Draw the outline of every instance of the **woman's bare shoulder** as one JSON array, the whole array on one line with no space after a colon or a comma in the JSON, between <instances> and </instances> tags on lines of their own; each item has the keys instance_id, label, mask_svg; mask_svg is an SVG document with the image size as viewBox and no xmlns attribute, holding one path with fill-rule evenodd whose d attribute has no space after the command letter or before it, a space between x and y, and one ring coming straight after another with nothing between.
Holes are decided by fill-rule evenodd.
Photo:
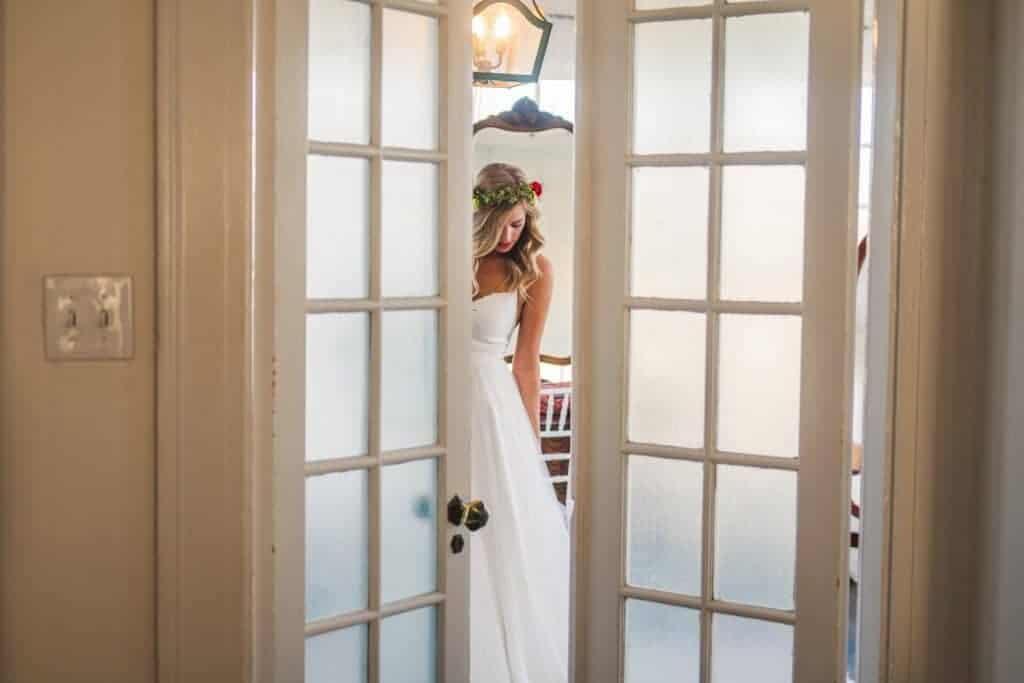
<instances>
[{"instance_id":1,"label":"woman's bare shoulder","mask_svg":"<svg viewBox=\"0 0 1024 683\"><path fill-rule=\"evenodd\" d=\"M554 266L548 257L542 254L537 254L537 265L541 275L539 282L547 281L547 286L549 286L554 277Z\"/></svg>"},{"instance_id":2,"label":"woman's bare shoulder","mask_svg":"<svg viewBox=\"0 0 1024 683\"><path fill-rule=\"evenodd\" d=\"M550 295L553 288L554 272L554 267L550 260L542 254L537 255L537 265L539 272L539 278L529 285L529 290L532 296L538 295L545 296Z\"/></svg>"}]
</instances>

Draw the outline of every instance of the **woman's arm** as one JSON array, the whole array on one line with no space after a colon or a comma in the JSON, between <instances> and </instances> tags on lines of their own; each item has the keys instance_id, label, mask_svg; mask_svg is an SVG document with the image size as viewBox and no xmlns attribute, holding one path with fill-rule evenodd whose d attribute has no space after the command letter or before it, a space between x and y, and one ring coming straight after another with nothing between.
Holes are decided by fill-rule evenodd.
<instances>
[{"instance_id":1,"label":"woman's arm","mask_svg":"<svg viewBox=\"0 0 1024 683\"><path fill-rule=\"evenodd\" d=\"M540 346L553 292L553 273L550 261L541 254L538 258L538 266L542 276L529 287L529 298L524 306L517 341L512 370L528 415L536 435L540 439Z\"/></svg>"}]
</instances>

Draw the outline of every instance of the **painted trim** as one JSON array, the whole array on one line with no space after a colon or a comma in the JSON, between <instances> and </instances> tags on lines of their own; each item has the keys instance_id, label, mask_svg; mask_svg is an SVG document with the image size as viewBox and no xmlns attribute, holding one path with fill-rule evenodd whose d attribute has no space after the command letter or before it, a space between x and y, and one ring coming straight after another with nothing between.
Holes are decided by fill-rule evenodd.
<instances>
[{"instance_id":1,"label":"painted trim","mask_svg":"<svg viewBox=\"0 0 1024 683\"><path fill-rule=\"evenodd\" d=\"M305 488L304 465L305 383L305 320L306 288L305 277L287 279L283 274L298 267L304 276L306 253L305 230L288 240L281 235L286 226L306 226L307 121L307 2L292 0L269 0L275 8L273 61L274 87L264 94L273 101L273 131L266 134L273 139L273 164L266 191L273 195L271 255L267 257L274 271L260 305L273 310L272 352L275 377L270 402L273 420L271 484L273 513L270 542L273 548L271 588L273 597L272 626L272 661L267 665L272 674L264 682L301 680L304 662L305 604ZM282 330L291 330L291 343L282 343Z\"/></svg>"},{"instance_id":2,"label":"painted trim","mask_svg":"<svg viewBox=\"0 0 1024 683\"><path fill-rule=\"evenodd\" d=\"M862 22L862 0L811 0L810 28L804 297L800 431L801 466L798 484L798 521L796 577L797 622L794 635L794 680L800 682L845 681L847 619L852 409L857 267L857 184L858 180Z\"/></svg>"},{"instance_id":3,"label":"painted trim","mask_svg":"<svg viewBox=\"0 0 1024 683\"><path fill-rule=\"evenodd\" d=\"M978 475L976 463L982 362L978 349L981 314L979 302L980 261L987 209L987 166L991 68L991 6L964 0L906 0L899 180L898 288L894 293L899 312L895 332L896 376L892 408L894 424L887 527L889 582L883 607L887 640L880 679L888 683L923 680L956 682L974 680L971 662L975 596L974 575ZM964 501L964 505L945 505L948 500Z\"/></svg>"},{"instance_id":4,"label":"painted trim","mask_svg":"<svg viewBox=\"0 0 1024 683\"><path fill-rule=\"evenodd\" d=\"M253 202L253 276L251 340L253 355L251 388L253 411L252 430L252 461L250 473L251 511L250 541L252 552L250 651L250 680L254 683L273 683L275 671L276 633L274 627L275 604L274 505L274 384L275 378L274 303L275 263L274 258L276 197L274 190L276 126L276 0L254 0L253 45L254 73Z\"/></svg>"},{"instance_id":5,"label":"painted trim","mask_svg":"<svg viewBox=\"0 0 1024 683\"><path fill-rule=\"evenodd\" d=\"M248 0L157 0L157 306L158 310L157 373L157 670L160 683L246 680L249 672L249 449L251 366L249 318L251 260L251 143L252 3Z\"/></svg>"},{"instance_id":6,"label":"painted trim","mask_svg":"<svg viewBox=\"0 0 1024 683\"><path fill-rule=\"evenodd\" d=\"M181 365L180 313L179 308L182 297L180 281L180 167L179 152L181 141L176 105L178 45L177 40L178 26L177 3L172 1L157 2L157 211L158 231L157 254L157 507L157 672L160 683L180 682L180 569L181 554L179 508L179 490L181 447L180 421L181 403L179 369Z\"/></svg>"},{"instance_id":7,"label":"painted trim","mask_svg":"<svg viewBox=\"0 0 1024 683\"><path fill-rule=\"evenodd\" d=\"M569 683L587 683L588 608L587 603L589 571L585 561L589 556L588 543L592 496L591 479L591 437L592 385L590 378L593 348L591 342L592 308L593 304L591 243L592 239L591 202L593 106L586 101L592 83L596 81L592 42L594 32L593 3L576 0L576 69L573 142L575 171L573 217L574 232L573 313L573 414L572 463L568 490L573 493L574 507L570 522L570 550Z\"/></svg>"},{"instance_id":8,"label":"painted trim","mask_svg":"<svg viewBox=\"0 0 1024 683\"><path fill-rule=\"evenodd\" d=\"M862 485L862 516L858 618L858 680L862 683L880 683L886 679L884 663L888 655L888 631L882 627L888 618L891 503L891 473L893 462L894 415L892 408L895 394L897 307L900 216L899 182L902 160L902 121L904 0L898 0L876 6L875 102L873 116L871 212L868 247L870 256L866 353L867 372L864 420L864 463Z\"/></svg>"}]
</instances>

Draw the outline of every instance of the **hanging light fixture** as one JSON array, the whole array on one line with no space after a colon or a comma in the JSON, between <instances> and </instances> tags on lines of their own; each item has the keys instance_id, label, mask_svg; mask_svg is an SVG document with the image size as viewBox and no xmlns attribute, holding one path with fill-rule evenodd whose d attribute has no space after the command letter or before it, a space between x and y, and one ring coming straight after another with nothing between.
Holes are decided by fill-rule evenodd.
<instances>
[{"instance_id":1,"label":"hanging light fixture","mask_svg":"<svg viewBox=\"0 0 1024 683\"><path fill-rule=\"evenodd\" d=\"M552 26L535 0L531 0L532 8L517 0L482 0L474 6L472 29L474 75L474 85L480 86L509 88L528 83L536 83L539 77L549 39Z\"/></svg>"}]
</instances>

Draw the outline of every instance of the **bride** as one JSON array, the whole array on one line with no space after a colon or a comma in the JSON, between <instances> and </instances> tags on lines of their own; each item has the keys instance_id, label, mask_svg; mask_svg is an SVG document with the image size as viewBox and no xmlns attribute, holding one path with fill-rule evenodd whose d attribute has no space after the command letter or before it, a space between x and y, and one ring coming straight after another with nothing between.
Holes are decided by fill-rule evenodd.
<instances>
[{"instance_id":1,"label":"bride","mask_svg":"<svg viewBox=\"0 0 1024 683\"><path fill-rule=\"evenodd\" d=\"M552 295L553 277L551 263L539 253L544 244L537 204L542 189L539 183L529 183L521 169L507 164L490 164L480 171L474 191L474 256L471 447L473 496L484 501L490 512L490 523L475 537L472 556L471 621L471 683L563 683L567 682L568 644L569 539L563 512L552 487L539 448L540 343ZM517 327L518 332L511 374L502 358Z\"/></svg>"}]
</instances>

